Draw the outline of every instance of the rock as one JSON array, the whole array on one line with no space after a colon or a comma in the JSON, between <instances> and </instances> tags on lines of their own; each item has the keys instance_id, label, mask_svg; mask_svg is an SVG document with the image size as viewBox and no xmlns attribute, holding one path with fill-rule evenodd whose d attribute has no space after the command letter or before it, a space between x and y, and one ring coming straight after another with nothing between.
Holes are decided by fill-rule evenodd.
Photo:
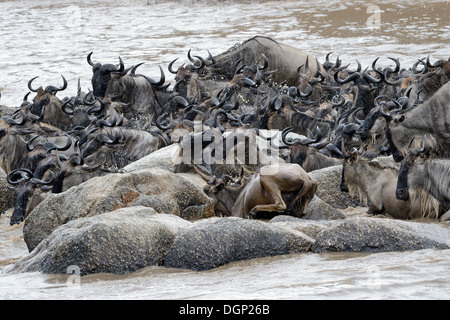
<instances>
[{"instance_id":1,"label":"rock","mask_svg":"<svg viewBox=\"0 0 450 320\"><path fill-rule=\"evenodd\" d=\"M14 192L8 189L7 174L0 167L0 215L4 213L7 210L13 207L14 205Z\"/></svg>"},{"instance_id":2,"label":"rock","mask_svg":"<svg viewBox=\"0 0 450 320\"><path fill-rule=\"evenodd\" d=\"M316 241L313 247L313 251L317 253L324 252L383 252L413 250L417 250L429 248L446 249L450 248L450 230L436 223L426 223L403 221L385 218L361 218L346 219L340 222L335 222L335 225L319 233L315 239Z\"/></svg>"},{"instance_id":3,"label":"rock","mask_svg":"<svg viewBox=\"0 0 450 320\"><path fill-rule=\"evenodd\" d=\"M175 168L179 163L181 161L181 157L179 155L181 149L179 145L175 143L168 146L160 149L130 164L122 169L122 171L127 172L140 171L140 170L156 168L166 170L171 172L175 172Z\"/></svg>"},{"instance_id":4,"label":"rock","mask_svg":"<svg viewBox=\"0 0 450 320\"><path fill-rule=\"evenodd\" d=\"M301 232L310 237L315 239L319 233L330 228L331 224L332 225L330 221L312 221L285 215L280 215L271 219L268 223L274 224L278 226L292 230Z\"/></svg>"},{"instance_id":5,"label":"rock","mask_svg":"<svg viewBox=\"0 0 450 320\"><path fill-rule=\"evenodd\" d=\"M159 214L151 208L141 207L129 207L92 217L81 218L67 223L59 227L48 237L37 246L33 252L20 260L10 268L4 269L8 272L33 272L38 271L46 273L67 273L70 267L79 268L81 275L103 272L107 273L122 274L132 272L151 265L162 265L166 255L174 240L178 230L191 224L187 221L174 215L166 214Z\"/></svg>"},{"instance_id":6,"label":"rock","mask_svg":"<svg viewBox=\"0 0 450 320\"><path fill-rule=\"evenodd\" d=\"M97 177L89 180L60 194L52 194L37 206L26 219L24 225L24 239L31 252L39 243L53 232L59 226L75 219L101 214L125 207L140 206L150 207L159 213L173 214L189 220L211 217L214 213L211 199L205 195L202 189L188 179L165 170L157 169L153 169L113 174L102 177Z\"/></svg>"},{"instance_id":7,"label":"rock","mask_svg":"<svg viewBox=\"0 0 450 320\"><path fill-rule=\"evenodd\" d=\"M349 207L363 206L360 201L356 197L352 199L349 194L341 191L340 186L342 171L342 165L339 165L313 171L308 173L310 177L318 183L318 187L315 195L328 204L335 208L342 209Z\"/></svg>"},{"instance_id":8,"label":"rock","mask_svg":"<svg viewBox=\"0 0 450 320\"><path fill-rule=\"evenodd\" d=\"M265 222L232 217L225 218L212 218L193 223L188 227L181 229L177 235L173 244L166 257L165 267L190 269L199 271L211 269L234 261L245 260L255 258L309 251L313 244L314 240L302 233Z\"/></svg>"},{"instance_id":9,"label":"rock","mask_svg":"<svg viewBox=\"0 0 450 320\"><path fill-rule=\"evenodd\" d=\"M312 200L308 205L305 211L305 215L302 219L315 220L325 220L342 219L346 216L340 211L325 202L315 195Z\"/></svg>"}]
</instances>

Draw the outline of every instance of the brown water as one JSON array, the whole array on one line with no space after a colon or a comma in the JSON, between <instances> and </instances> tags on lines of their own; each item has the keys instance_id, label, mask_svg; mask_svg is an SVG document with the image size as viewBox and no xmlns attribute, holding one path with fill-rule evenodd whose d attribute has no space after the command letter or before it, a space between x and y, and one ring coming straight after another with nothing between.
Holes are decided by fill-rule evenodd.
<instances>
[{"instance_id":1,"label":"brown water","mask_svg":"<svg viewBox=\"0 0 450 320\"><path fill-rule=\"evenodd\" d=\"M91 67L86 62L86 55L93 50L93 61L117 63L119 54L127 66L145 61L139 72L159 78L158 64L165 69L169 62L178 57L181 64L190 48L197 55L206 56L208 48L214 56L255 35L265 35L315 55L322 61L328 52L333 52L332 59L339 55L344 62L355 64L357 58L365 67L380 56L380 65L393 63L386 57L399 57L403 67L410 67L417 59L431 55L432 60L450 57L450 3L443 1L345 1L326 0L312 1L160 1L135 0L123 2L98 0L86 1L0 1L0 105L19 106L30 78L39 76L34 85L61 85L60 73L64 75L69 83L66 95L75 95L78 77L84 91L90 88ZM412 252L368 254L300 254L238 262L209 271L199 272L152 267L124 276L100 274L83 277L74 286L69 275L44 275L37 273L15 274L0 274L0 299L181 299L333 299L450 299L450 250L437 251L430 249ZM28 253L22 235L22 226L10 227L8 215L0 216L0 269ZM168 81L173 76L167 72Z\"/></svg>"}]
</instances>

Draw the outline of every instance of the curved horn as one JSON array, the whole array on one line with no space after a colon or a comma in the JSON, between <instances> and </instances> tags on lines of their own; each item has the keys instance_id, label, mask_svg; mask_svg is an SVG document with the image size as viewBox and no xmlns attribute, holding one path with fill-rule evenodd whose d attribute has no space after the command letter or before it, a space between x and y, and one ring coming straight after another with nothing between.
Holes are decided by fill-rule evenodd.
<instances>
[{"instance_id":1,"label":"curved horn","mask_svg":"<svg viewBox=\"0 0 450 320\"><path fill-rule=\"evenodd\" d=\"M428 55L427 58L426 62L428 67L430 68L443 67L445 63L445 60L439 60L437 61L433 64L430 63L430 55Z\"/></svg>"},{"instance_id":2,"label":"curved horn","mask_svg":"<svg viewBox=\"0 0 450 320\"><path fill-rule=\"evenodd\" d=\"M225 130L223 126L222 126L218 120L218 116L221 114L224 115L227 120L228 120L227 113L223 110L219 110L215 112L214 117L214 123L217 128L223 133Z\"/></svg>"},{"instance_id":3,"label":"curved horn","mask_svg":"<svg viewBox=\"0 0 450 320\"><path fill-rule=\"evenodd\" d=\"M31 171L28 169L22 168L20 169L16 169L10 172L7 176L7 182L12 185L16 185L22 181L25 180L29 180L33 175ZM21 176L21 179L13 181L12 178L15 173L19 172ZM26 174L25 173L29 175L28 177L24 175Z\"/></svg>"},{"instance_id":4,"label":"curved horn","mask_svg":"<svg viewBox=\"0 0 450 320\"><path fill-rule=\"evenodd\" d=\"M320 129L317 125L316 130L316 138L312 139L309 138L297 140L303 145L307 145L306 146L314 143L318 143L322 138L322 134ZM309 129L308 130L310 133Z\"/></svg>"},{"instance_id":5,"label":"curved horn","mask_svg":"<svg viewBox=\"0 0 450 320\"><path fill-rule=\"evenodd\" d=\"M42 86L37 89L32 88L31 84L32 84L33 81L37 78L39 77L37 76L33 78L28 81L28 87L30 91L35 92L39 92L37 91L42 90Z\"/></svg>"},{"instance_id":6,"label":"curved horn","mask_svg":"<svg viewBox=\"0 0 450 320\"><path fill-rule=\"evenodd\" d=\"M412 144L415 139L415 135L410 141L408 144L407 149L409 150L411 148Z\"/></svg>"},{"instance_id":7,"label":"curved horn","mask_svg":"<svg viewBox=\"0 0 450 320\"><path fill-rule=\"evenodd\" d=\"M333 97L331 101L333 107L338 107L342 106L345 102L345 97L341 94L333 96Z\"/></svg>"},{"instance_id":8,"label":"curved horn","mask_svg":"<svg viewBox=\"0 0 450 320\"><path fill-rule=\"evenodd\" d=\"M381 105L379 110L381 115L385 118L388 122L392 120L393 116L388 113L384 110L384 108L386 104L382 104L384 105Z\"/></svg>"},{"instance_id":9,"label":"curved horn","mask_svg":"<svg viewBox=\"0 0 450 320\"><path fill-rule=\"evenodd\" d=\"M260 66L262 65L257 65L257 68L260 70L264 70L268 68L268 58L263 54L260 55L262 56L264 63L264 65Z\"/></svg>"},{"instance_id":10,"label":"curved horn","mask_svg":"<svg viewBox=\"0 0 450 320\"><path fill-rule=\"evenodd\" d=\"M163 70L160 65L159 67L160 71L160 80L158 81L156 81L151 78L147 76L144 76L147 81L153 86L159 87L160 86L164 84L165 80L165 75Z\"/></svg>"},{"instance_id":11,"label":"curved horn","mask_svg":"<svg viewBox=\"0 0 450 320\"><path fill-rule=\"evenodd\" d=\"M214 58L208 49L207 50L208 54L208 58L206 58L210 61L211 61L210 65L214 65L216 62Z\"/></svg>"},{"instance_id":12,"label":"curved horn","mask_svg":"<svg viewBox=\"0 0 450 320\"><path fill-rule=\"evenodd\" d=\"M390 68L388 68L386 69L388 73L398 73L400 69L400 63L398 57L397 59L395 58L389 57L387 58L395 62L396 66L394 70L393 70Z\"/></svg>"},{"instance_id":13,"label":"curved horn","mask_svg":"<svg viewBox=\"0 0 450 320\"><path fill-rule=\"evenodd\" d=\"M172 128L172 121L167 125L162 125L162 123L161 123L164 117L168 116L168 113L164 113L156 119L156 126L160 129L164 131Z\"/></svg>"},{"instance_id":14,"label":"curved horn","mask_svg":"<svg viewBox=\"0 0 450 320\"><path fill-rule=\"evenodd\" d=\"M381 77L380 79L375 78L368 74L367 69L363 72L363 74L362 75L364 79L375 84L380 84L383 80L383 75L378 71L373 70L382 76Z\"/></svg>"},{"instance_id":15,"label":"curved horn","mask_svg":"<svg viewBox=\"0 0 450 320\"><path fill-rule=\"evenodd\" d=\"M132 67L130 71L130 76L134 77L135 75L136 69L140 66L144 64L146 62L142 62Z\"/></svg>"},{"instance_id":16,"label":"curved horn","mask_svg":"<svg viewBox=\"0 0 450 320\"><path fill-rule=\"evenodd\" d=\"M171 100L178 105L185 106L183 107L188 107L189 105L189 103L184 97L180 96L176 96Z\"/></svg>"},{"instance_id":17,"label":"curved horn","mask_svg":"<svg viewBox=\"0 0 450 320\"><path fill-rule=\"evenodd\" d=\"M200 61L200 66L196 66L195 64L197 61L191 55L191 50L190 48L187 54L189 61L193 62L192 63L193 68L197 70L203 68L206 64L205 60L202 58L198 56L194 56Z\"/></svg>"},{"instance_id":18,"label":"curved horn","mask_svg":"<svg viewBox=\"0 0 450 320\"><path fill-rule=\"evenodd\" d=\"M276 102L277 102L277 98L278 98L280 94L278 92L277 95L275 97L271 99L269 103L269 107L272 108L272 109L277 111L281 109L282 105L282 103L277 105Z\"/></svg>"},{"instance_id":19,"label":"curved horn","mask_svg":"<svg viewBox=\"0 0 450 320\"><path fill-rule=\"evenodd\" d=\"M191 61L193 63L197 62L195 60L195 59L192 58L191 53L191 49L189 49L187 55L187 56L190 62Z\"/></svg>"},{"instance_id":20,"label":"curved horn","mask_svg":"<svg viewBox=\"0 0 450 320\"><path fill-rule=\"evenodd\" d=\"M385 70L383 74L384 82L389 85L394 86L400 85L403 81L403 79L401 78L393 82L389 80L388 81L388 77L387 75L389 71L389 68Z\"/></svg>"},{"instance_id":21,"label":"curved horn","mask_svg":"<svg viewBox=\"0 0 450 320\"><path fill-rule=\"evenodd\" d=\"M195 56L198 60L199 58L200 64L200 66L195 66L197 65L193 64L193 68L196 70L202 69L206 64L206 62L203 58L199 56Z\"/></svg>"},{"instance_id":22,"label":"curved horn","mask_svg":"<svg viewBox=\"0 0 450 320\"><path fill-rule=\"evenodd\" d=\"M334 79L337 83L341 84L345 84L352 81L355 81L361 78L361 74L357 72L354 73L349 76L345 79L343 80L338 77L339 72L346 68L346 66L338 69L334 74Z\"/></svg>"},{"instance_id":23,"label":"curved horn","mask_svg":"<svg viewBox=\"0 0 450 320\"><path fill-rule=\"evenodd\" d=\"M91 57L93 53L93 51L91 52L87 55L87 61L89 65L93 66L96 65L92 62Z\"/></svg>"},{"instance_id":24,"label":"curved horn","mask_svg":"<svg viewBox=\"0 0 450 320\"><path fill-rule=\"evenodd\" d=\"M47 86L45 89L45 91L49 92L50 94L55 95L57 92L65 90L67 87L67 82L63 75L61 75L62 79L63 79L63 83L62 87L58 88L55 86Z\"/></svg>"},{"instance_id":25,"label":"curved horn","mask_svg":"<svg viewBox=\"0 0 450 320\"><path fill-rule=\"evenodd\" d=\"M83 98L83 103L84 105L93 106L96 102L96 98L94 96L93 91L90 91L90 92L86 94ZM94 97L92 98L94 99L90 102L86 99L90 96Z\"/></svg>"},{"instance_id":26,"label":"curved horn","mask_svg":"<svg viewBox=\"0 0 450 320\"><path fill-rule=\"evenodd\" d=\"M283 143L289 146L291 146L295 144L290 140L286 140L286 138L287 134L293 131L294 127L292 126L290 127L288 127L283 130L281 135Z\"/></svg>"},{"instance_id":27,"label":"curved horn","mask_svg":"<svg viewBox=\"0 0 450 320\"><path fill-rule=\"evenodd\" d=\"M55 179L55 175L53 171L49 171L51 175L49 181L45 181L35 178L30 179L30 182L34 184L36 184L49 185L53 183Z\"/></svg>"},{"instance_id":28,"label":"curved horn","mask_svg":"<svg viewBox=\"0 0 450 320\"><path fill-rule=\"evenodd\" d=\"M25 112L21 109L20 108L20 112L22 116L22 119L19 121L18 121L11 117L7 118L6 120L9 125L18 125L20 126L25 124L27 118L26 117Z\"/></svg>"},{"instance_id":29,"label":"curved horn","mask_svg":"<svg viewBox=\"0 0 450 320\"><path fill-rule=\"evenodd\" d=\"M309 97L312 93L313 90L311 85L308 82L307 86L308 90L306 93L303 93L299 88L298 92L300 96L301 97L305 98Z\"/></svg>"},{"instance_id":30,"label":"curved horn","mask_svg":"<svg viewBox=\"0 0 450 320\"><path fill-rule=\"evenodd\" d=\"M37 134L36 136L30 139L27 143L27 150L29 151L33 151L34 149L34 145L33 147L32 143L35 139L39 137Z\"/></svg>"},{"instance_id":31,"label":"curved horn","mask_svg":"<svg viewBox=\"0 0 450 320\"><path fill-rule=\"evenodd\" d=\"M168 68L169 72L173 74L177 74L177 71L176 71L172 69L173 65L179 58L177 58L175 59L169 63Z\"/></svg>"},{"instance_id":32,"label":"curved horn","mask_svg":"<svg viewBox=\"0 0 450 320\"><path fill-rule=\"evenodd\" d=\"M73 115L73 111L69 110L66 108L69 103L70 103L70 99L69 99L63 103L61 107L62 111L66 114L69 115Z\"/></svg>"},{"instance_id":33,"label":"curved horn","mask_svg":"<svg viewBox=\"0 0 450 320\"><path fill-rule=\"evenodd\" d=\"M414 74L418 74L420 73L424 74L428 72L428 64L422 59L417 59L419 60L415 63L414 64L412 68ZM424 66L422 70L421 71L417 71L417 67L419 64L423 64Z\"/></svg>"},{"instance_id":34,"label":"curved horn","mask_svg":"<svg viewBox=\"0 0 450 320\"><path fill-rule=\"evenodd\" d=\"M118 59L119 57L119 66L117 70L114 70L117 72L122 73L120 72L124 71L125 67L123 61L119 55Z\"/></svg>"},{"instance_id":35,"label":"curved horn","mask_svg":"<svg viewBox=\"0 0 450 320\"><path fill-rule=\"evenodd\" d=\"M70 147L72 143L72 140L70 136L66 133L65 136L67 137L67 141L65 145L61 147L58 146L53 143L45 143L44 145L46 149L47 153L48 153L53 150L64 151L68 150Z\"/></svg>"}]
</instances>

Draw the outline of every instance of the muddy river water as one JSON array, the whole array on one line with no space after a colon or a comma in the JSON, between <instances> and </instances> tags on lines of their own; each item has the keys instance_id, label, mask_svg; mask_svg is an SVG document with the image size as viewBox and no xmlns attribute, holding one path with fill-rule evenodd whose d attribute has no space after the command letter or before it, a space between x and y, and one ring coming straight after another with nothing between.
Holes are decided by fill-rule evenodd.
<instances>
[{"instance_id":1,"label":"muddy river water","mask_svg":"<svg viewBox=\"0 0 450 320\"><path fill-rule=\"evenodd\" d=\"M78 78L84 91L90 88L91 67L86 63L86 55L94 50L93 60L116 63L119 54L127 65L145 62L138 71L159 78L158 64L166 70L168 63L174 59L187 60L186 53L190 48L197 55L206 56L208 48L214 56L255 35L264 35L294 46L317 56L321 62L329 51L354 67L356 58L366 67L379 56L380 65L393 63L387 57L398 57L403 66L409 67L418 59L430 55L432 60L450 57L450 4L445 1L361 1L310 0L284 1L164 1L144 0L118 1L95 0L87 1L0 1L0 105L18 106L27 92L27 81L37 75L36 85L61 85L60 73L68 80L67 94L75 95ZM236 262L210 271L200 272L152 267L127 275L97 274L74 279L67 275L47 275L36 273L0 274L0 299L335 299L450 299L450 250L427 249L422 251L367 254L298 254ZM8 214L0 216L0 269L28 253L22 235L22 225L10 227ZM166 72L170 81L172 75Z\"/></svg>"}]
</instances>

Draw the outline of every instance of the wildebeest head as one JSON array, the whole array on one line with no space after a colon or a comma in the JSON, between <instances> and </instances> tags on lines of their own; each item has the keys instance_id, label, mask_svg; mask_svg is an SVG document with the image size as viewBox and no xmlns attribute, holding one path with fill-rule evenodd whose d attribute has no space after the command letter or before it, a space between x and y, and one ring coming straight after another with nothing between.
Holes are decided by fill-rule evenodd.
<instances>
[{"instance_id":1,"label":"wildebeest head","mask_svg":"<svg viewBox=\"0 0 450 320\"><path fill-rule=\"evenodd\" d=\"M94 96L102 98L105 97L106 91L108 87L113 74L117 74L121 76L125 75L130 69L125 69L124 64L121 58L119 56L119 66L111 64L102 64L99 62L93 63L91 59L92 52L87 55L87 61L92 67L93 75L91 81L92 83Z\"/></svg>"},{"instance_id":2,"label":"wildebeest head","mask_svg":"<svg viewBox=\"0 0 450 320\"><path fill-rule=\"evenodd\" d=\"M230 215L231 210L238 196L245 186L247 182L244 178L244 170L242 169L239 177L234 179L231 175L225 174L218 178L210 172L206 173L204 169L194 164L194 169L207 183L203 189L206 195L213 199L213 205L217 215L227 216Z\"/></svg>"},{"instance_id":3,"label":"wildebeest head","mask_svg":"<svg viewBox=\"0 0 450 320\"><path fill-rule=\"evenodd\" d=\"M44 159L49 155L52 150L65 151L69 149L72 144L72 139L68 134L64 134L67 139L65 145L59 146L54 143L50 141L40 142L34 143L34 141L40 137L38 135L30 139L27 143L27 147L28 153L26 157L24 164L25 168L29 169L33 171L36 169L40 161Z\"/></svg>"},{"instance_id":4,"label":"wildebeest head","mask_svg":"<svg viewBox=\"0 0 450 320\"><path fill-rule=\"evenodd\" d=\"M118 143L120 139L120 135L116 132L115 136L112 138L106 136L102 133L95 134L95 135L88 138L87 142L81 146L80 145L82 159L89 163L97 162L105 159L101 159L102 153L101 151L105 148L114 148L117 143Z\"/></svg>"},{"instance_id":5,"label":"wildebeest head","mask_svg":"<svg viewBox=\"0 0 450 320\"><path fill-rule=\"evenodd\" d=\"M411 140L408 147L409 151L405 158L402 160L399 172L396 191L396 198L405 201L409 199L408 182L408 174L414 171L415 164L422 164L431 157L432 147L428 142L426 135L424 141L424 146L417 148L410 148L414 138Z\"/></svg>"},{"instance_id":6,"label":"wildebeest head","mask_svg":"<svg viewBox=\"0 0 450 320\"><path fill-rule=\"evenodd\" d=\"M350 182L351 185L352 176L353 176L357 177L355 168L351 165L353 164L357 161L360 155L360 153L356 151L348 152L345 149L344 143L342 141L342 146L341 150L344 156L344 161L343 161L341 177L340 186L340 190L343 192L349 192L348 183ZM351 181L346 181L349 180Z\"/></svg>"},{"instance_id":7,"label":"wildebeest head","mask_svg":"<svg viewBox=\"0 0 450 320\"><path fill-rule=\"evenodd\" d=\"M28 214L30 210L28 206L30 198L33 194L36 189L42 186L42 191L48 191L50 187L48 186L53 183L55 176L53 172L49 171L51 176L48 181L44 181L33 176L33 174L30 170L22 168L14 170L7 175L7 180L13 187L9 188L15 192L15 198L14 211L11 217L10 221L10 225L18 224L21 223Z\"/></svg>"},{"instance_id":8,"label":"wildebeest head","mask_svg":"<svg viewBox=\"0 0 450 320\"><path fill-rule=\"evenodd\" d=\"M352 192L353 186L358 184L357 181L359 179L361 172L363 172L362 168L364 165L366 163L378 155L376 154L371 154L362 148L361 144L358 148L355 148L351 151L347 151L343 141L342 140L341 149L342 155L344 156L340 186L341 191L344 192Z\"/></svg>"},{"instance_id":9,"label":"wildebeest head","mask_svg":"<svg viewBox=\"0 0 450 320\"><path fill-rule=\"evenodd\" d=\"M31 91L36 93L36 95L33 99L33 103L28 104L26 108L29 112L28 115L32 114L32 118L37 118L40 120L67 131L71 125L71 121L68 115L64 113L61 107L62 105L61 100L56 97L56 93L65 90L67 87L67 80L61 75L64 84L59 88L55 86L48 86L44 89L40 87L36 89L32 87L32 83L37 77L30 79L28 83L28 87Z\"/></svg>"}]
</instances>

